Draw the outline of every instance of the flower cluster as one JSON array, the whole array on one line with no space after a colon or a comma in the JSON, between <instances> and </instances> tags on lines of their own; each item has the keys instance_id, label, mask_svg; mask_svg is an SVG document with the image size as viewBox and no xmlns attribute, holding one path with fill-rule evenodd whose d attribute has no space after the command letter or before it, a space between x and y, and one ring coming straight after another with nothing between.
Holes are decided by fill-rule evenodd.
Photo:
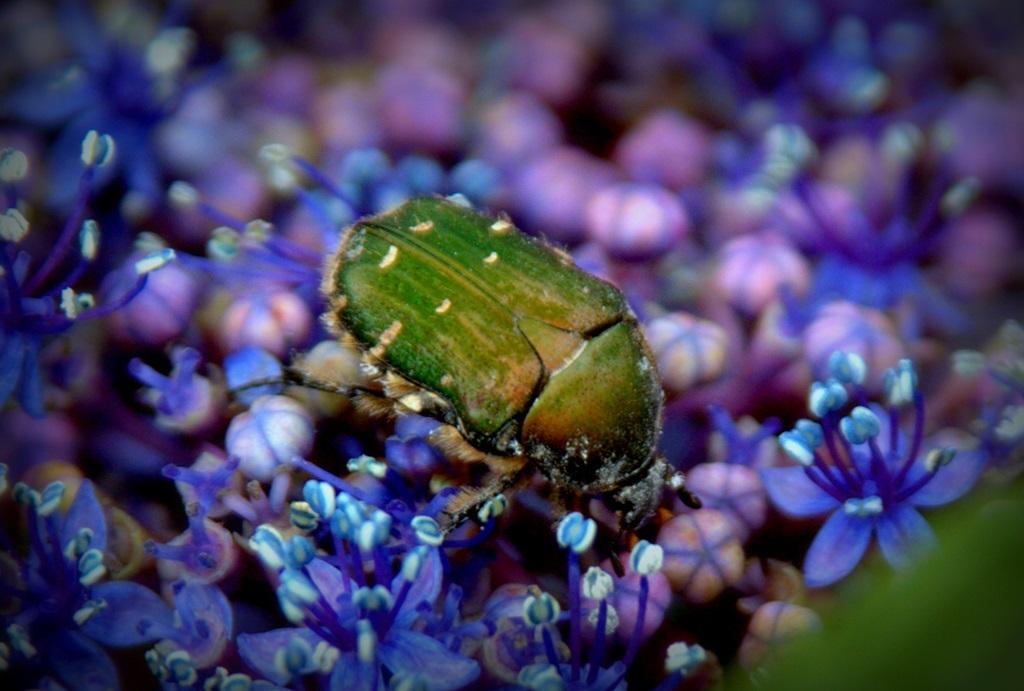
<instances>
[{"instance_id":1,"label":"flower cluster","mask_svg":"<svg viewBox=\"0 0 1024 691\"><path fill-rule=\"evenodd\" d=\"M830 514L807 553L803 568L808 586L827 586L848 575L863 557L874 535L885 559L896 567L907 565L914 551L928 546L935 538L917 508L943 505L956 499L972 488L985 461L978 453L926 443L925 436L925 404L912 361L905 359L884 374L887 407L870 407L863 385L867 372L863 358L837 350L828 363L833 378L812 383L808 397L808 408L816 420L800 419L793 428L779 435L779 444L786 455L801 467L765 469L761 474L773 503L785 514L799 518ZM902 411L910 407L913 419L909 434L901 429Z\"/></svg>"},{"instance_id":2,"label":"flower cluster","mask_svg":"<svg viewBox=\"0 0 1024 691\"><path fill-rule=\"evenodd\" d=\"M156 3L151 0L20 0L0 9L6 42L0 69L0 199L0 685L13 688L218 690L325 689L703 689L745 678L766 685L791 638L828 633L889 570L855 569L875 550L910 581L930 558L973 567L943 534L1017 495L1024 450L1024 332L1014 318L1020 310L1024 148L1018 25L992 3L875 3L863 8L834 0L615 2ZM445 209L457 220L410 220L410 245L378 245L373 224L418 209ZM552 260L534 273L502 249L521 245L520 232ZM482 265L458 218L488 218ZM563 291L577 268L610 283ZM607 345L625 333L637 359L620 359ZM633 363L643 388L615 379ZM992 574L969 573L970 586L983 590ZM557 293L571 310L538 307ZM989 681L977 657L970 678Z\"/></svg>"}]
</instances>

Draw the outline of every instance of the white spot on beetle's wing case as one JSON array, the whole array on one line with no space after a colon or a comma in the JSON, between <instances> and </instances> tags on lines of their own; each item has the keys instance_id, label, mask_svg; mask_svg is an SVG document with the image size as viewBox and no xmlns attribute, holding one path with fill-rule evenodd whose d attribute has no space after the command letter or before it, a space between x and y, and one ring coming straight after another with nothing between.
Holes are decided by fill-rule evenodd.
<instances>
[{"instance_id":1,"label":"white spot on beetle's wing case","mask_svg":"<svg viewBox=\"0 0 1024 691\"><path fill-rule=\"evenodd\" d=\"M491 224L490 228L491 234L499 236L508 233L513 227L511 223L504 219L500 219Z\"/></svg>"},{"instance_id":2,"label":"white spot on beetle's wing case","mask_svg":"<svg viewBox=\"0 0 1024 691\"><path fill-rule=\"evenodd\" d=\"M379 268L385 269L394 264L397 260L399 251L397 246L393 245L390 245L387 252L379 264Z\"/></svg>"}]
</instances>

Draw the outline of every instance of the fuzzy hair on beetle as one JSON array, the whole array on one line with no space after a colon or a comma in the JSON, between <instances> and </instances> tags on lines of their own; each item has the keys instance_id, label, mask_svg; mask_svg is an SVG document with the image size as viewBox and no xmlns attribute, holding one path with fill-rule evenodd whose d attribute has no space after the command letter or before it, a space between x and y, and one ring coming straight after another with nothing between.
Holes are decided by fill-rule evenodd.
<instances>
[{"instance_id":1,"label":"fuzzy hair on beetle","mask_svg":"<svg viewBox=\"0 0 1024 691\"><path fill-rule=\"evenodd\" d=\"M374 415L421 414L441 421L429 441L452 459L487 465L490 479L481 487L464 490L446 506L448 532L472 517L492 498L523 483L538 469L550 482L558 498L602 495L620 515L620 534L638 529L654 514L667 487L692 507L700 503L687 489L683 478L657 451L664 395L653 355L626 300L618 289L576 267L565 253L516 230L509 219L489 217L444 197L419 197L388 211L358 220L344 232L338 248L325 265L321 289L328 306L324 318L333 334L360 353L366 384L354 387L318 381L293 368L284 375L288 382L351 396L359 408Z\"/></svg>"}]
</instances>

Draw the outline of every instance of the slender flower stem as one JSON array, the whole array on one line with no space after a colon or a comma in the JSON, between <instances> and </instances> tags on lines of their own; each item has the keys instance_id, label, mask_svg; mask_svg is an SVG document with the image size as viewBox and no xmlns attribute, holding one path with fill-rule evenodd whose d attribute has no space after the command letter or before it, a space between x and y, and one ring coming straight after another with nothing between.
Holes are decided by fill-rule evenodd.
<instances>
[{"instance_id":1,"label":"slender flower stem","mask_svg":"<svg viewBox=\"0 0 1024 691\"><path fill-rule=\"evenodd\" d=\"M401 588L391 608L382 622L382 631L378 632L383 636L388 631L395 620L400 610L407 598L412 586L412 582L404 579Z\"/></svg>"},{"instance_id":2,"label":"slender flower stem","mask_svg":"<svg viewBox=\"0 0 1024 691\"><path fill-rule=\"evenodd\" d=\"M580 566L578 553L570 548L569 557L568 582L570 606L570 642L572 661L572 680L577 681L579 677L579 671L581 652L580 613Z\"/></svg>"},{"instance_id":3,"label":"slender flower stem","mask_svg":"<svg viewBox=\"0 0 1024 691\"><path fill-rule=\"evenodd\" d=\"M21 303L22 299L22 294L15 273L13 263L7 251L8 245L7 241L0 241L0 266L3 270L3 277L7 287L9 309L15 318L20 318L23 312Z\"/></svg>"},{"instance_id":4,"label":"slender flower stem","mask_svg":"<svg viewBox=\"0 0 1024 691\"><path fill-rule=\"evenodd\" d=\"M841 469L837 470L838 476L821 457L817 452L813 452L814 466L824 475L826 480L834 486L838 490L848 494L851 490L850 483L842 475Z\"/></svg>"},{"instance_id":5,"label":"slender flower stem","mask_svg":"<svg viewBox=\"0 0 1024 691\"><path fill-rule=\"evenodd\" d=\"M289 462L289 464L319 480L326 482L336 489L347 493L361 501L369 503L367 495L358 488L343 480L337 476L298 456L294 456Z\"/></svg>"},{"instance_id":6,"label":"slender flower stem","mask_svg":"<svg viewBox=\"0 0 1024 691\"><path fill-rule=\"evenodd\" d=\"M73 286L81 277L90 263L81 257L72 269L64 279L57 281L47 290L40 297L55 297L66 287Z\"/></svg>"},{"instance_id":7,"label":"slender flower stem","mask_svg":"<svg viewBox=\"0 0 1024 691\"><path fill-rule=\"evenodd\" d=\"M542 637L545 650L549 663L557 667L560 661L556 653L552 637L547 625L542 626Z\"/></svg>"},{"instance_id":8,"label":"slender flower stem","mask_svg":"<svg viewBox=\"0 0 1024 691\"><path fill-rule=\"evenodd\" d=\"M290 241L273 233L266 241L266 245L270 250L294 261L301 263L311 264L318 267L324 258L318 253L298 243Z\"/></svg>"},{"instance_id":9,"label":"slender flower stem","mask_svg":"<svg viewBox=\"0 0 1024 691\"><path fill-rule=\"evenodd\" d=\"M627 670L630 667L639 649L646 616L647 603L649 595L649 580L647 576L641 576L640 581L640 590L637 616L633 632L631 637L624 657L622 662Z\"/></svg>"},{"instance_id":10,"label":"slender flower stem","mask_svg":"<svg viewBox=\"0 0 1024 691\"><path fill-rule=\"evenodd\" d=\"M384 549L379 546L372 550L375 575L375 579L378 584L389 584L392 576L390 564Z\"/></svg>"},{"instance_id":11,"label":"slender flower stem","mask_svg":"<svg viewBox=\"0 0 1024 691\"><path fill-rule=\"evenodd\" d=\"M896 479L897 487L903 483L919 454L923 438L925 415L924 402L923 395L919 392L915 392L913 401L914 403L914 428L911 446Z\"/></svg>"},{"instance_id":12,"label":"slender flower stem","mask_svg":"<svg viewBox=\"0 0 1024 691\"><path fill-rule=\"evenodd\" d=\"M605 641L606 637L605 629L607 620L607 615L608 605L606 600L602 600L599 606L597 626L594 643L591 648L588 667L588 673L586 679L587 685L592 685L596 679L603 662Z\"/></svg>"},{"instance_id":13,"label":"slender flower stem","mask_svg":"<svg viewBox=\"0 0 1024 691\"><path fill-rule=\"evenodd\" d=\"M926 472L923 476L908 486L900 489L895 496L895 501L900 502L904 501L922 489L931 481L941 468L937 468L930 472Z\"/></svg>"},{"instance_id":14,"label":"slender flower stem","mask_svg":"<svg viewBox=\"0 0 1024 691\"><path fill-rule=\"evenodd\" d=\"M344 199L344 195L331 179L313 163L299 156L292 156L291 159L293 163L315 183L327 191L332 195L340 199Z\"/></svg>"},{"instance_id":15,"label":"slender flower stem","mask_svg":"<svg viewBox=\"0 0 1024 691\"><path fill-rule=\"evenodd\" d=\"M844 501L846 495L825 478L821 477L814 467L804 467L804 471L806 475L811 481L828 494L841 503Z\"/></svg>"},{"instance_id":16,"label":"slender flower stem","mask_svg":"<svg viewBox=\"0 0 1024 691\"><path fill-rule=\"evenodd\" d=\"M363 586L367 585L364 569L363 561L360 548L353 541L348 544L354 579L359 586Z\"/></svg>"},{"instance_id":17,"label":"slender flower stem","mask_svg":"<svg viewBox=\"0 0 1024 691\"><path fill-rule=\"evenodd\" d=\"M840 432L833 430L834 435L839 439L839 447L844 453L843 457L846 462L858 479L859 490L863 491L863 486L866 479L864 472L858 467L852 446Z\"/></svg>"},{"instance_id":18,"label":"slender flower stem","mask_svg":"<svg viewBox=\"0 0 1024 691\"><path fill-rule=\"evenodd\" d=\"M349 565L343 557L345 552L343 543L340 537L339 537L332 532L331 534L338 565L343 574L342 579L342 587L344 593L349 594L351 591L350 581L354 579L353 575L349 573Z\"/></svg>"},{"instance_id":19,"label":"slender flower stem","mask_svg":"<svg viewBox=\"0 0 1024 691\"><path fill-rule=\"evenodd\" d=\"M66 220L60 236L42 265L28 281L25 287L26 293L30 294L40 288L64 258L75 239L79 228L84 217L85 209L91 194L92 181L94 176L95 170L94 166L86 166L80 179L78 194L73 211Z\"/></svg>"},{"instance_id":20,"label":"slender flower stem","mask_svg":"<svg viewBox=\"0 0 1024 691\"><path fill-rule=\"evenodd\" d=\"M877 443L877 439L873 437L868 440L869 451L870 450L872 474L880 486L880 490L885 497L889 497L893 488L892 481L893 480L881 451Z\"/></svg>"},{"instance_id":21,"label":"slender flower stem","mask_svg":"<svg viewBox=\"0 0 1024 691\"><path fill-rule=\"evenodd\" d=\"M78 319L82 320L87 319L93 319L106 316L120 309L128 304L144 290L148 282L149 274L139 276L134 286L125 294L116 300L92 309L84 311L79 315Z\"/></svg>"},{"instance_id":22,"label":"slender flower stem","mask_svg":"<svg viewBox=\"0 0 1024 691\"><path fill-rule=\"evenodd\" d=\"M244 232L245 228L245 223L209 203L201 201L197 203L197 207L201 214L209 220L218 225L226 226L239 232Z\"/></svg>"},{"instance_id":23,"label":"slender flower stem","mask_svg":"<svg viewBox=\"0 0 1024 691\"><path fill-rule=\"evenodd\" d=\"M888 410L890 430L889 431L889 454L895 459L898 454L899 426L899 410L894 406L890 406Z\"/></svg>"}]
</instances>

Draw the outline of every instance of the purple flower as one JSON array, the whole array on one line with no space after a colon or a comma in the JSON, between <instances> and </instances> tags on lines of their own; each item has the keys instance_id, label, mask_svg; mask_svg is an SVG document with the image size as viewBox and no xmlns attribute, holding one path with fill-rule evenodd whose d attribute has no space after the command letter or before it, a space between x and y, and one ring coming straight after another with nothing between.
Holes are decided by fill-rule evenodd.
<instances>
[{"instance_id":1,"label":"purple flower","mask_svg":"<svg viewBox=\"0 0 1024 691\"><path fill-rule=\"evenodd\" d=\"M775 454L774 449L766 449L767 442L777 434L781 426L777 419L771 418L762 423L758 423L748 416L736 421L726 409L718 405L709 405L708 414L714 429L709 442L710 452L713 459L726 463L756 468L772 465Z\"/></svg>"},{"instance_id":2,"label":"purple flower","mask_svg":"<svg viewBox=\"0 0 1024 691\"><path fill-rule=\"evenodd\" d=\"M74 165L78 143L88 130L97 129L114 134L123 150L115 169L119 169L129 189L149 204L158 201L162 184L157 142L159 129L179 108L191 90L223 72L229 66L226 61L212 67L199 79L189 70L195 39L193 32L182 26L174 26L178 12L170 12L148 24L143 20L124 27L93 11L85 2L60 3L59 20L72 60L44 73L28 75L0 101L2 114L44 128L58 125L62 128L46 162L56 178L49 192L52 202L62 205L74 204ZM138 26L154 26L155 32L139 37ZM111 179L111 168L103 180ZM147 11L140 5L135 11Z\"/></svg>"},{"instance_id":3,"label":"purple flower","mask_svg":"<svg viewBox=\"0 0 1024 691\"><path fill-rule=\"evenodd\" d=\"M92 130L80 142L80 161L83 165L74 205L57 237L51 240L51 252L38 263L19 245L31 231L29 222L19 209L18 183L24 180L28 171L28 159L19 151L7 148L0 153L0 179L4 184L6 209L0 217L0 370L0 406L15 394L24 411L36 416L43 415L43 378L39 354L45 342L69 330L78 322L106 316L126 305L145 288L149 273L167 264L175 255L169 250L161 250L144 257L134 264L134 283L104 305L97 305L92 293L76 291L75 287L96 260L100 241L100 228L94 220L85 217L98 169L113 161L115 149L114 139Z\"/></svg>"},{"instance_id":4,"label":"purple flower","mask_svg":"<svg viewBox=\"0 0 1024 691\"><path fill-rule=\"evenodd\" d=\"M145 543L146 550L158 559L157 568L165 581L183 580L188 582L213 583L220 581L233 570L239 555L232 533L218 523L210 520L209 515L220 495L231 483L239 466L237 457L224 461L211 454L207 453L200 456L192 466L187 468L169 464L163 467L163 475L175 481L184 500L189 528L166 544L158 544L152 541Z\"/></svg>"},{"instance_id":5,"label":"purple flower","mask_svg":"<svg viewBox=\"0 0 1024 691\"><path fill-rule=\"evenodd\" d=\"M28 509L29 552L22 560L13 552L3 553L3 599L9 605L0 616L7 672L14 687L28 688L40 683L40 676L53 675L68 689L118 689L118 673L104 647L133 647L174 634L173 612L158 595L142 585L127 581L101 582L106 574L105 551L108 546L107 522L90 481L82 483L66 512L59 511L65 488L63 482L53 482L39 492L20 483L13 488L13 496ZM0 488L6 485L6 466L0 465ZM0 539L11 545L10 535L1 535Z\"/></svg>"},{"instance_id":6,"label":"purple flower","mask_svg":"<svg viewBox=\"0 0 1024 691\"><path fill-rule=\"evenodd\" d=\"M171 585L175 614L175 626L171 632L146 653L146 660L155 676L171 688L192 688L199 675L200 671L211 667L219 661L233 636L234 617L232 606L221 590L215 586L177 581Z\"/></svg>"},{"instance_id":7,"label":"purple flower","mask_svg":"<svg viewBox=\"0 0 1024 691\"><path fill-rule=\"evenodd\" d=\"M842 187L815 181L807 171L801 171L792 182L792 191L781 197L778 205L779 227L789 233L817 261L809 294L810 301L820 305L832 300L846 300L871 308L888 311L907 301L914 307L902 327L908 335L918 336L925 324L949 331L963 328L966 320L950 290L935 283L929 275L928 264L936 257L951 226L950 221L960 216L979 194L979 180L972 178L955 180L939 143L911 122L895 122L886 127L866 153L871 164L854 180ZM840 148L835 155L848 156Z\"/></svg>"},{"instance_id":8,"label":"purple flower","mask_svg":"<svg viewBox=\"0 0 1024 691\"><path fill-rule=\"evenodd\" d=\"M559 523L556 534L559 545L568 550L568 611L563 614L558 600L534 586L503 586L494 592L485 607L484 620L492 634L483 644L483 656L489 672L499 679L518 682L517 688L622 691L626 688L625 677L649 632L647 628L647 609L652 603L652 577L660 576L664 555L661 547L641 539L629 555L630 578L616 580L602 568L592 567L581 574L580 555L591 548L597 529L595 521L573 511ZM617 607L628 606L630 627L621 637L627 646L620 660L609 655L621 620ZM563 643L557 625L566 619L569 624L569 645ZM590 649L584 657L583 644L584 626L590 640ZM663 609L660 592L654 605ZM656 613L659 621L664 611Z\"/></svg>"},{"instance_id":9,"label":"purple flower","mask_svg":"<svg viewBox=\"0 0 1024 691\"><path fill-rule=\"evenodd\" d=\"M400 529L394 525L391 515L335 490L328 483L310 480L304 488L304 501L292 503L292 522L311 536L298 535L286 540L271 525L260 526L250 543L265 565L277 574L277 596L283 613L295 627L238 636L239 652L247 664L265 678L284 686L309 673L325 676L331 689L383 689L385 679L396 677L423 684L429 690L459 689L473 682L479 674L479 664L460 653L463 635L477 635L478 626L461 627L455 615L439 618L433 615L445 575L438 548L444 537L434 520L422 514ZM315 556L314 540L332 545L333 556Z\"/></svg>"},{"instance_id":10,"label":"purple flower","mask_svg":"<svg viewBox=\"0 0 1024 691\"><path fill-rule=\"evenodd\" d=\"M908 564L914 552L934 543L934 534L917 509L942 505L957 499L972 487L983 466L982 454L962 451L954 461L955 450L943 448L928 449L924 442L925 409L923 396L917 387L916 376L908 359L886 373L887 409L866 406L867 396L858 380L839 382L847 370L842 364L852 356L841 354L830 359L833 381L815 384L814 392L839 387L852 391L852 401L858 403L845 417L840 412L849 405L826 406L812 393L811 408L822 414L819 421L800 420L794 429L779 435L780 446L800 467L766 469L761 472L770 498L779 510L792 517L803 518L829 514L803 562L807 586L823 588L850 574L875 538L885 559L896 568ZM901 408L910 403L913 408L913 426L909 438L900 431ZM862 382L864 369L862 360L857 367Z\"/></svg>"},{"instance_id":11,"label":"purple flower","mask_svg":"<svg viewBox=\"0 0 1024 691\"><path fill-rule=\"evenodd\" d=\"M173 367L170 376L163 376L137 358L129 362L129 371L135 378L149 387L143 396L157 411L156 424L169 430L185 433L200 432L210 427L219 416L222 397L209 379L196 373L201 361L201 355L193 348L179 347L174 349L171 356Z\"/></svg>"}]
</instances>

